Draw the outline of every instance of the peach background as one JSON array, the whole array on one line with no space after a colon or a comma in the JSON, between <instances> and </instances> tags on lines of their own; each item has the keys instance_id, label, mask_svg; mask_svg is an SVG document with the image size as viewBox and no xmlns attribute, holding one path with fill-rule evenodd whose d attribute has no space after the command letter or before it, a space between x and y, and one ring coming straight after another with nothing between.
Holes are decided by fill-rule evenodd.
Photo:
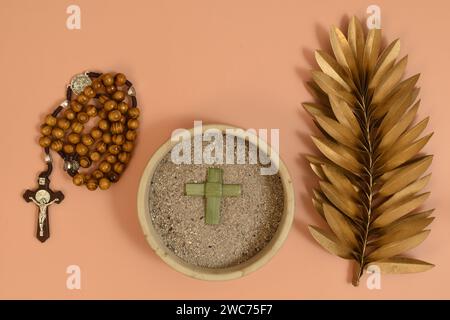
<instances>
[{"instance_id":1,"label":"peach background","mask_svg":"<svg viewBox=\"0 0 450 320\"><path fill-rule=\"evenodd\" d=\"M72 1L30 1L0 1L0 61L2 97L0 136L1 155L0 244L0 298L298 298L450 298L450 219L448 198L450 153L447 148L450 135L448 97L450 92L448 77L450 67L448 33L449 1L376 1L381 8L385 40L402 39L402 52L410 54L408 74L421 72L422 102L420 116L432 116L428 130L436 133L426 150L436 155L431 170L435 173L429 187L433 192L426 206L436 208L436 220L432 225L432 233L425 243L413 251L413 255L435 263L437 267L424 274L382 277L382 290L367 290L364 279L359 289L349 285L349 263L326 253L313 242L306 230L306 224L319 221L312 208L309 193L315 180L300 154L314 151L309 138L313 124L299 105L310 98L303 85L312 66L312 49L328 47L326 31L331 24L341 25L351 13L365 19L368 1L233 0L151 1L76 1L82 12L82 30L66 30L66 8ZM281 128L281 154L294 179L297 201L295 222L286 243L273 260L257 272L239 280L227 282L202 282L185 277L165 265L148 247L138 223L135 200L139 178L150 156L169 136L174 128L192 126L194 119L257 128ZM21 199L23 190L35 186L37 173L44 168L41 151L37 144L39 122L64 98L64 87L73 75L86 69L124 72L135 83L142 112L141 136L132 164L119 184L107 192L90 193L85 189L74 187L62 170L58 159L51 186L66 193L66 201L51 208L52 238L43 245L35 239L36 208ZM82 290L66 290L66 267L71 264L80 265L82 273Z\"/></svg>"}]
</instances>

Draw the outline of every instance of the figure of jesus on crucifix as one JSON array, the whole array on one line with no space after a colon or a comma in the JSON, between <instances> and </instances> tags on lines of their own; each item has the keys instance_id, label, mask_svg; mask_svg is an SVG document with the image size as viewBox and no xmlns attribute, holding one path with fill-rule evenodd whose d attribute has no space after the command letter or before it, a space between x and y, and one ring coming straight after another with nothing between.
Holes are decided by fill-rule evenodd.
<instances>
[{"instance_id":1,"label":"figure of jesus on crucifix","mask_svg":"<svg viewBox=\"0 0 450 320\"><path fill-rule=\"evenodd\" d=\"M44 236L44 224L47 217L47 207L53 203L60 200L56 198L51 201L50 200L50 194L45 190L40 190L36 193L35 198L34 198L30 196L29 199L35 203L39 208L38 222L39 228L39 236L42 237Z\"/></svg>"}]
</instances>

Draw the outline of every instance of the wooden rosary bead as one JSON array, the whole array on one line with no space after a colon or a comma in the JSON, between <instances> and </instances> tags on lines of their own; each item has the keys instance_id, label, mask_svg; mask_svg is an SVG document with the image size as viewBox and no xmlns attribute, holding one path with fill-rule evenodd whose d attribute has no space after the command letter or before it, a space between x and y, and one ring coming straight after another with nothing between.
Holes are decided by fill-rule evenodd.
<instances>
[{"instance_id":1,"label":"wooden rosary bead","mask_svg":"<svg viewBox=\"0 0 450 320\"><path fill-rule=\"evenodd\" d=\"M58 139L62 139L64 136L64 130L62 130L62 129L58 127L54 127L52 130L52 134L54 138Z\"/></svg>"},{"instance_id":2,"label":"wooden rosary bead","mask_svg":"<svg viewBox=\"0 0 450 320\"><path fill-rule=\"evenodd\" d=\"M108 112L106 110L102 109L98 111L98 115L100 119L107 119L108 116Z\"/></svg>"},{"instance_id":3,"label":"wooden rosary bead","mask_svg":"<svg viewBox=\"0 0 450 320\"><path fill-rule=\"evenodd\" d=\"M114 84L114 77L109 73L107 73L102 76L103 85L104 84L106 86L110 86Z\"/></svg>"},{"instance_id":4,"label":"wooden rosary bead","mask_svg":"<svg viewBox=\"0 0 450 320\"><path fill-rule=\"evenodd\" d=\"M132 151L134 147L134 143L130 141L126 141L122 146L122 150L126 152L130 152Z\"/></svg>"},{"instance_id":5,"label":"wooden rosary bead","mask_svg":"<svg viewBox=\"0 0 450 320\"><path fill-rule=\"evenodd\" d=\"M130 118L135 119L139 117L140 113L140 112L139 108L135 107L128 109L128 114Z\"/></svg>"},{"instance_id":6,"label":"wooden rosary bead","mask_svg":"<svg viewBox=\"0 0 450 320\"><path fill-rule=\"evenodd\" d=\"M107 174L108 179L113 183L117 183L115 182L119 181L120 176L115 172L112 171Z\"/></svg>"},{"instance_id":7,"label":"wooden rosary bead","mask_svg":"<svg viewBox=\"0 0 450 320\"><path fill-rule=\"evenodd\" d=\"M65 130L67 130L70 126L71 125L70 121L64 118L59 118L57 121L57 126L62 129Z\"/></svg>"},{"instance_id":8,"label":"wooden rosary bead","mask_svg":"<svg viewBox=\"0 0 450 320\"><path fill-rule=\"evenodd\" d=\"M72 180L75 185L80 186L85 183L85 177L81 174L79 173L75 175Z\"/></svg>"},{"instance_id":9,"label":"wooden rosary bead","mask_svg":"<svg viewBox=\"0 0 450 320\"><path fill-rule=\"evenodd\" d=\"M102 190L106 190L110 188L111 184L111 182L106 178L101 178L99 181L99 188Z\"/></svg>"},{"instance_id":10,"label":"wooden rosary bead","mask_svg":"<svg viewBox=\"0 0 450 320\"><path fill-rule=\"evenodd\" d=\"M76 133L70 133L67 138L68 141L72 144L78 144L80 141L80 135Z\"/></svg>"},{"instance_id":11,"label":"wooden rosary bead","mask_svg":"<svg viewBox=\"0 0 450 320\"><path fill-rule=\"evenodd\" d=\"M108 147L108 150L111 154L116 155L120 153L121 149L121 147L117 145L113 144Z\"/></svg>"},{"instance_id":12,"label":"wooden rosary bead","mask_svg":"<svg viewBox=\"0 0 450 320\"><path fill-rule=\"evenodd\" d=\"M132 141L136 140L137 136L137 131L133 130L128 130L126 133L126 139L130 141Z\"/></svg>"},{"instance_id":13,"label":"wooden rosary bead","mask_svg":"<svg viewBox=\"0 0 450 320\"><path fill-rule=\"evenodd\" d=\"M129 107L127 103L123 101L119 103L118 102L117 108L122 114L126 114L129 109Z\"/></svg>"},{"instance_id":14,"label":"wooden rosary bead","mask_svg":"<svg viewBox=\"0 0 450 320\"><path fill-rule=\"evenodd\" d=\"M41 136L43 137L40 137L39 141L39 145L44 148L49 147L52 143L52 141L50 137L46 136Z\"/></svg>"},{"instance_id":15,"label":"wooden rosary bead","mask_svg":"<svg viewBox=\"0 0 450 320\"><path fill-rule=\"evenodd\" d=\"M120 111L118 110L114 110L110 111L108 115L108 119L112 122L114 122L119 121L122 115Z\"/></svg>"},{"instance_id":16,"label":"wooden rosary bead","mask_svg":"<svg viewBox=\"0 0 450 320\"><path fill-rule=\"evenodd\" d=\"M97 78L92 81L92 85L91 85L94 90L98 92L98 91L103 85L100 79Z\"/></svg>"},{"instance_id":17,"label":"wooden rosary bead","mask_svg":"<svg viewBox=\"0 0 450 320\"><path fill-rule=\"evenodd\" d=\"M102 161L99 165L98 169L104 173L108 173L111 169L111 164L106 161Z\"/></svg>"},{"instance_id":18,"label":"wooden rosary bead","mask_svg":"<svg viewBox=\"0 0 450 320\"><path fill-rule=\"evenodd\" d=\"M85 145L81 143L78 143L76 146L76 150L77 154L79 154L81 156L85 156L89 151L88 147Z\"/></svg>"},{"instance_id":19,"label":"wooden rosary bead","mask_svg":"<svg viewBox=\"0 0 450 320\"><path fill-rule=\"evenodd\" d=\"M93 145L94 144L94 140L92 136L88 134L84 134L81 136L81 140L84 145L89 146Z\"/></svg>"},{"instance_id":20,"label":"wooden rosary bead","mask_svg":"<svg viewBox=\"0 0 450 320\"><path fill-rule=\"evenodd\" d=\"M134 130L132 129L137 129L139 126L139 121L136 119L132 119L128 120L127 124L128 128Z\"/></svg>"},{"instance_id":21,"label":"wooden rosary bead","mask_svg":"<svg viewBox=\"0 0 450 320\"><path fill-rule=\"evenodd\" d=\"M101 130L105 131L109 130L110 126L109 122L107 120L103 119L98 122L98 126Z\"/></svg>"},{"instance_id":22,"label":"wooden rosary bead","mask_svg":"<svg viewBox=\"0 0 450 320\"><path fill-rule=\"evenodd\" d=\"M41 133L45 136L49 136L52 132L52 127L48 125L42 125L41 128Z\"/></svg>"},{"instance_id":23,"label":"wooden rosary bead","mask_svg":"<svg viewBox=\"0 0 450 320\"><path fill-rule=\"evenodd\" d=\"M93 128L90 133L91 136L96 140L100 139L102 137L103 133L99 128Z\"/></svg>"},{"instance_id":24,"label":"wooden rosary bead","mask_svg":"<svg viewBox=\"0 0 450 320\"><path fill-rule=\"evenodd\" d=\"M96 148L97 151L102 154L106 152L108 148L107 144L102 141L101 141L97 143Z\"/></svg>"},{"instance_id":25,"label":"wooden rosary bead","mask_svg":"<svg viewBox=\"0 0 450 320\"><path fill-rule=\"evenodd\" d=\"M87 157L82 157L79 159L79 163L82 168L88 168L91 164L91 162L89 158Z\"/></svg>"},{"instance_id":26,"label":"wooden rosary bead","mask_svg":"<svg viewBox=\"0 0 450 320\"><path fill-rule=\"evenodd\" d=\"M75 149L73 145L71 144L66 144L63 146L63 150L66 154L70 154L74 153Z\"/></svg>"},{"instance_id":27,"label":"wooden rosary bead","mask_svg":"<svg viewBox=\"0 0 450 320\"><path fill-rule=\"evenodd\" d=\"M106 87L102 84L100 88L97 90L96 89L96 94L98 95L102 95L106 94Z\"/></svg>"},{"instance_id":28,"label":"wooden rosary bead","mask_svg":"<svg viewBox=\"0 0 450 320\"><path fill-rule=\"evenodd\" d=\"M126 95L124 94L126 93L120 90L118 90L112 95L113 99L120 102L120 101L124 100Z\"/></svg>"},{"instance_id":29,"label":"wooden rosary bead","mask_svg":"<svg viewBox=\"0 0 450 320\"><path fill-rule=\"evenodd\" d=\"M105 104L109 99L110 98L106 95L101 95L98 99L98 100L101 104Z\"/></svg>"},{"instance_id":30,"label":"wooden rosary bead","mask_svg":"<svg viewBox=\"0 0 450 320\"><path fill-rule=\"evenodd\" d=\"M72 122L71 128L74 133L78 133L78 134L82 132L84 130L84 126L83 124L78 122L74 122L73 124Z\"/></svg>"},{"instance_id":31,"label":"wooden rosary bead","mask_svg":"<svg viewBox=\"0 0 450 320\"><path fill-rule=\"evenodd\" d=\"M85 105L90 99L84 94L82 93L77 96L77 100L80 104Z\"/></svg>"},{"instance_id":32,"label":"wooden rosary bead","mask_svg":"<svg viewBox=\"0 0 450 320\"><path fill-rule=\"evenodd\" d=\"M47 115L45 119L45 123L49 126L53 127L54 126L57 124L57 120L56 117L55 117L51 115Z\"/></svg>"},{"instance_id":33,"label":"wooden rosary bead","mask_svg":"<svg viewBox=\"0 0 450 320\"><path fill-rule=\"evenodd\" d=\"M76 113L80 112L83 108L83 105L76 101L77 100L73 100L70 102L70 106L72 110Z\"/></svg>"},{"instance_id":34,"label":"wooden rosary bead","mask_svg":"<svg viewBox=\"0 0 450 320\"><path fill-rule=\"evenodd\" d=\"M66 119L70 120L70 121L75 119L76 115L74 111L71 109L67 109L64 111L64 115Z\"/></svg>"},{"instance_id":35,"label":"wooden rosary bead","mask_svg":"<svg viewBox=\"0 0 450 320\"><path fill-rule=\"evenodd\" d=\"M121 86L125 85L127 80L125 75L121 73L117 73L115 76L115 85L117 86Z\"/></svg>"},{"instance_id":36,"label":"wooden rosary bead","mask_svg":"<svg viewBox=\"0 0 450 320\"><path fill-rule=\"evenodd\" d=\"M124 128L125 129L123 124L119 122L114 122L113 124L112 122L111 128L110 130L112 134L120 134L124 132Z\"/></svg>"},{"instance_id":37,"label":"wooden rosary bead","mask_svg":"<svg viewBox=\"0 0 450 320\"><path fill-rule=\"evenodd\" d=\"M117 90L116 86L114 85L110 85L112 86L107 86L106 88L106 92L111 95L115 93Z\"/></svg>"},{"instance_id":38,"label":"wooden rosary bead","mask_svg":"<svg viewBox=\"0 0 450 320\"><path fill-rule=\"evenodd\" d=\"M124 135L120 134L116 135L113 135L112 138L112 142L117 145L123 145L125 142L126 141Z\"/></svg>"},{"instance_id":39,"label":"wooden rosary bead","mask_svg":"<svg viewBox=\"0 0 450 320\"><path fill-rule=\"evenodd\" d=\"M86 186L88 190L92 191L96 190L98 186L97 181L97 180L91 178L87 181Z\"/></svg>"},{"instance_id":40,"label":"wooden rosary bead","mask_svg":"<svg viewBox=\"0 0 450 320\"><path fill-rule=\"evenodd\" d=\"M113 164L117 162L117 157L115 155L111 154L107 154L105 158L105 159L108 163Z\"/></svg>"},{"instance_id":41,"label":"wooden rosary bead","mask_svg":"<svg viewBox=\"0 0 450 320\"><path fill-rule=\"evenodd\" d=\"M92 176L93 177L98 180L102 178L103 178L104 174L99 170L97 169L93 171Z\"/></svg>"},{"instance_id":42,"label":"wooden rosary bead","mask_svg":"<svg viewBox=\"0 0 450 320\"><path fill-rule=\"evenodd\" d=\"M113 169L116 173L120 174L123 173L124 169L125 169L125 165L123 163L119 162L118 162L113 165Z\"/></svg>"},{"instance_id":43,"label":"wooden rosary bead","mask_svg":"<svg viewBox=\"0 0 450 320\"><path fill-rule=\"evenodd\" d=\"M52 150L56 151L57 152L61 151L63 147L63 142L60 140L54 140L51 144L50 146Z\"/></svg>"},{"instance_id":44,"label":"wooden rosary bead","mask_svg":"<svg viewBox=\"0 0 450 320\"><path fill-rule=\"evenodd\" d=\"M100 153L97 151L92 151L89 156L92 161L95 162L99 161L101 157Z\"/></svg>"},{"instance_id":45,"label":"wooden rosary bead","mask_svg":"<svg viewBox=\"0 0 450 320\"><path fill-rule=\"evenodd\" d=\"M84 90L83 92L85 96L87 96L89 98L94 98L96 94L95 90L90 86L87 86Z\"/></svg>"},{"instance_id":46,"label":"wooden rosary bead","mask_svg":"<svg viewBox=\"0 0 450 320\"><path fill-rule=\"evenodd\" d=\"M121 152L118 156L119 161L125 164L127 164L129 162L130 158L130 153L126 152Z\"/></svg>"},{"instance_id":47,"label":"wooden rosary bead","mask_svg":"<svg viewBox=\"0 0 450 320\"><path fill-rule=\"evenodd\" d=\"M86 112L81 112L77 114L77 120L82 124L84 124L88 122L89 121L89 117Z\"/></svg>"},{"instance_id":48,"label":"wooden rosary bead","mask_svg":"<svg viewBox=\"0 0 450 320\"><path fill-rule=\"evenodd\" d=\"M112 142L112 137L110 133L109 132L105 132L104 134L103 132L102 140L104 143L109 144Z\"/></svg>"},{"instance_id":49,"label":"wooden rosary bead","mask_svg":"<svg viewBox=\"0 0 450 320\"><path fill-rule=\"evenodd\" d=\"M104 110L106 110L108 112L117 108L117 102L113 100L109 100L104 103Z\"/></svg>"},{"instance_id":50,"label":"wooden rosary bead","mask_svg":"<svg viewBox=\"0 0 450 320\"><path fill-rule=\"evenodd\" d=\"M95 105L88 105L86 108L86 114L90 117L95 117L97 114L97 107L96 109Z\"/></svg>"}]
</instances>

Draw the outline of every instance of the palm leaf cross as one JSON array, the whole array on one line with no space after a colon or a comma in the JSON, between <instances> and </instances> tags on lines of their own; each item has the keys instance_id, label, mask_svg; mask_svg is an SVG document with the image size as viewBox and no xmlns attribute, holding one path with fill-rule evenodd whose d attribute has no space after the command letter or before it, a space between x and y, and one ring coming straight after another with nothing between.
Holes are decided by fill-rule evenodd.
<instances>
[{"instance_id":1,"label":"palm leaf cross","mask_svg":"<svg viewBox=\"0 0 450 320\"><path fill-rule=\"evenodd\" d=\"M433 134L421 136L427 125L428 118L414 123L420 101L416 101L419 91L416 87L419 75L402 80L408 57L398 58L401 44L397 39L381 51L381 29L371 29L365 34L360 22L353 17L348 26L347 37L336 26L330 29L330 39L333 55L317 49L315 57L321 71L312 71L313 81L307 85L317 102L302 104L323 134L311 138L321 153L322 157L306 156L319 180L319 187L313 190L313 203L316 210L328 224L330 232L314 226L308 227L314 239L328 251L343 258L354 260L355 269L352 283L356 286L364 272L370 265L377 265L383 273L408 273L429 270L433 264L401 255L420 244L429 234L429 230L423 230L435 219L430 217L432 210L416 212L430 194L421 192L430 179L430 175L422 176L431 164L432 156L419 154Z\"/></svg>"}]
</instances>

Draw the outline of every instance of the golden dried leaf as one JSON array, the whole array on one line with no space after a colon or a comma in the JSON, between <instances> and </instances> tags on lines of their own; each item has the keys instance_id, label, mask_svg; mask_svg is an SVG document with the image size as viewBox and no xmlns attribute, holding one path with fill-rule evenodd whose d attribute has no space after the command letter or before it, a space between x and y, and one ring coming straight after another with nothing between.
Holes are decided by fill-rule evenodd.
<instances>
[{"instance_id":1,"label":"golden dried leaf","mask_svg":"<svg viewBox=\"0 0 450 320\"><path fill-rule=\"evenodd\" d=\"M355 188L351 181L346 177L342 170L340 170L334 166L323 164L322 167L322 171L327 179L331 182L332 185L339 190L341 190L355 200L358 199L358 193ZM326 180L323 177L322 180Z\"/></svg>"},{"instance_id":2,"label":"golden dried leaf","mask_svg":"<svg viewBox=\"0 0 450 320\"><path fill-rule=\"evenodd\" d=\"M386 100L381 104L377 104L373 112L374 117L378 119L385 115L389 111L394 108L398 108L397 106L406 102L410 101L415 94L414 87L418 80L421 74L417 74L399 83L393 91Z\"/></svg>"},{"instance_id":3,"label":"golden dried leaf","mask_svg":"<svg viewBox=\"0 0 450 320\"><path fill-rule=\"evenodd\" d=\"M311 163L310 162L310 166L315 174L321 179L323 180L327 178L326 177L321 166L317 164Z\"/></svg>"},{"instance_id":4,"label":"golden dried leaf","mask_svg":"<svg viewBox=\"0 0 450 320\"><path fill-rule=\"evenodd\" d=\"M358 244L357 238L356 238L354 229L350 223L344 215L332 206L327 204L323 204L323 210L325 218L328 224L333 232L340 241L340 242L345 243L347 247L356 248Z\"/></svg>"},{"instance_id":5,"label":"golden dried leaf","mask_svg":"<svg viewBox=\"0 0 450 320\"><path fill-rule=\"evenodd\" d=\"M330 136L335 140L340 143L351 148L355 148L358 144L359 140L357 138L350 129L336 121L328 117L320 115L316 115L315 118L319 126Z\"/></svg>"},{"instance_id":6,"label":"golden dried leaf","mask_svg":"<svg viewBox=\"0 0 450 320\"><path fill-rule=\"evenodd\" d=\"M322 204L325 203L329 203L328 199L326 197L323 193L323 192L318 189L313 189L314 198Z\"/></svg>"},{"instance_id":7,"label":"golden dried leaf","mask_svg":"<svg viewBox=\"0 0 450 320\"><path fill-rule=\"evenodd\" d=\"M321 189L329 201L342 211L348 216L353 219L357 218L360 210L356 204L351 198L344 194L344 195L331 184L327 182L321 181L319 183Z\"/></svg>"},{"instance_id":8,"label":"golden dried leaf","mask_svg":"<svg viewBox=\"0 0 450 320\"><path fill-rule=\"evenodd\" d=\"M432 161L432 155L421 158L409 164L397 169L396 173L384 182L382 186L379 191L379 195L388 196L395 193L399 191L406 186L417 179L427 170L430 165Z\"/></svg>"},{"instance_id":9,"label":"golden dried leaf","mask_svg":"<svg viewBox=\"0 0 450 320\"><path fill-rule=\"evenodd\" d=\"M414 100L413 93L404 100L388 111L381 124L379 127L379 132L383 135L387 134L395 125L395 124L399 122L402 116L407 109ZM413 110L417 110L420 104L420 99L411 108L412 112L416 112Z\"/></svg>"},{"instance_id":10,"label":"golden dried leaf","mask_svg":"<svg viewBox=\"0 0 450 320\"><path fill-rule=\"evenodd\" d=\"M392 257L412 249L414 248L424 241L429 234L430 230L425 230L411 237L398 241L392 242L380 247L374 251L366 258L370 261L376 261Z\"/></svg>"},{"instance_id":11,"label":"golden dried leaf","mask_svg":"<svg viewBox=\"0 0 450 320\"><path fill-rule=\"evenodd\" d=\"M315 240L324 248L331 253L346 259L351 259L352 255L351 250L340 244L338 239L333 235L317 227L309 225L309 230Z\"/></svg>"},{"instance_id":12,"label":"golden dried leaf","mask_svg":"<svg viewBox=\"0 0 450 320\"><path fill-rule=\"evenodd\" d=\"M423 132L427 125L429 120L429 117L427 117L412 128L400 136L400 137L388 152L391 154L395 154L397 153L407 145L411 143Z\"/></svg>"},{"instance_id":13,"label":"golden dried leaf","mask_svg":"<svg viewBox=\"0 0 450 320\"><path fill-rule=\"evenodd\" d=\"M360 22L353 17L348 25L348 38L336 27L331 28L330 37L334 57L322 51L316 51L316 59L322 71L313 71L313 91L319 104L306 104L305 107L324 136L311 138L325 158L307 156L312 168L319 179L320 190L314 190L313 203L315 209L325 220L335 235L316 228L310 228L313 237L329 251L354 260L355 270L352 282L356 286L369 263L379 263L384 272L412 272L428 270L431 265L422 261L397 256L423 242L429 232L426 228L433 219L429 217L431 211L414 213L423 204L429 193L419 194L429 181L430 175L421 177L431 164L432 156L418 156L433 134L420 137L428 122L427 118L412 126L418 110L420 101L416 101L420 90L416 86L419 74L402 81L407 62L407 56L397 62L400 50L400 42L396 39L381 52L381 31L376 29L369 30L366 38Z\"/></svg>"},{"instance_id":14,"label":"golden dried leaf","mask_svg":"<svg viewBox=\"0 0 450 320\"><path fill-rule=\"evenodd\" d=\"M354 56L361 64L357 67L361 67L363 55L364 55L364 47L365 45L364 32L360 22L356 17L352 17L349 24L348 29L348 41Z\"/></svg>"},{"instance_id":15,"label":"golden dried leaf","mask_svg":"<svg viewBox=\"0 0 450 320\"><path fill-rule=\"evenodd\" d=\"M372 104L378 104L384 100L393 90L402 77L406 68L407 60L407 56L406 56L398 62L384 77L381 82L379 86L374 89L374 94L372 98Z\"/></svg>"},{"instance_id":16,"label":"golden dried leaf","mask_svg":"<svg viewBox=\"0 0 450 320\"><path fill-rule=\"evenodd\" d=\"M390 274L401 274L422 272L426 271L434 267L434 265L427 262L416 259L404 257L397 256L391 258L374 262L368 265L377 265L380 269L381 273Z\"/></svg>"},{"instance_id":17,"label":"golden dried leaf","mask_svg":"<svg viewBox=\"0 0 450 320\"><path fill-rule=\"evenodd\" d=\"M368 33L366 42L364 48L364 52L362 60L363 69L367 76L371 76L375 68L377 60L381 45L381 29L371 29Z\"/></svg>"},{"instance_id":18,"label":"golden dried leaf","mask_svg":"<svg viewBox=\"0 0 450 320\"><path fill-rule=\"evenodd\" d=\"M351 81L345 73L345 72L335 59L325 52L318 49L315 53L315 57L316 61L323 72L338 82L347 92L352 90L351 86L354 86Z\"/></svg>"},{"instance_id":19,"label":"golden dried leaf","mask_svg":"<svg viewBox=\"0 0 450 320\"><path fill-rule=\"evenodd\" d=\"M407 219L401 219L404 221L398 221L392 226L387 227L384 234L373 242L370 244L373 246L382 246L389 243L405 239L414 235L418 233L428 226L434 219L433 217L427 218L418 218L415 217Z\"/></svg>"},{"instance_id":20,"label":"golden dried leaf","mask_svg":"<svg viewBox=\"0 0 450 320\"><path fill-rule=\"evenodd\" d=\"M400 41L397 39L390 44L383 52L379 58L376 66L374 75L371 80L368 87L369 89L373 89L377 87L380 83L383 77L389 70L393 66L398 55L400 51Z\"/></svg>"},{"instance_id":21,"label":"golden dried leaf","mask_svg":"<svg viewBox=\"0 0 450 320\"><path fill-rule=\"evenodd\" d=\"M323 210L323 206L322 203L315 198L312 199L313 205L314 207L317 212L324 218L325 218Z\"/></svg>"},{"instance_id":22,"label":"golden dried leaf","mask_svg":"<svg viewBox=\"0 0 450 320\"><path fill-rule=\"evenodd\" d=\"M333 96L330 96L330 101L331 107L336 118L338 122L347 127L351 130L356 137L360 137L362 133L360 128L359 123L354 114L352 110L345 101Z\"/></svg>"},{"instance_id":23,"label":"golden dried leaf","mask_svg":"<svg viewBox=\"0 0 450 320\"><path fill-rule=\"evenodd\" d=\"M327 108L319 104L315 103L303 103L302 105L305 109L311 116L320 115L329 116L330 114L329 108Z\"/></svg>"},{"instance_id":24,"label":"golden dried leaf","mask_svg":"<svg viewBox=\"0 0 450 320\"><path fill-rule=\"evenodd\" d=\"M389 159L385 159L385 162L382 168L387 171L389 171L400 166L410 160L422 150L422 149L427 143L432 136L434 134L432 133L416 141L410 145L406 147L398 153L394 155Z\"/></svg>"},{"instance_id":25,"label":"golden dried leaf","mask_svg":"<svg viewBox=\"0 0 450 320\"><path fill-rule=\"evenodd\" d=\"M387 200L383 202L380 206L376 207L375 214L379 214L383 212L393 205L406 198L410 196L415 194L423 189L428 183L431 177L431 174L423 177L413 182L403 189L393 195Z\"/></svg>"},{"instance_id":26,"label":"golden dried leaf","mask_svg":"<svg viewBox=\"0 0 450 320\"><path fill-rule=\"evenodd\" d=\"M396 204L391 207L387 209L377 217L373 223L373 227L377 228L386 226L394 221L407 214L419 207L428 197L430 193L424 193L405 200L398 204Z\"/></svg>"},{"instance_id":27,"label":"golden dried leaf","mask_svg":"<svg viewBox=\"0 0 450 320\"><path fill-rule=\"evenodd\" d=\"M359 82L359 76L356 61L348 42L344 35L340 29L334 26L330 31L330 42L337 61L355 80L355 82Z\"/></svg>"},{"instance_id":28,"label":"golden dried leaf","mask_svg":"<svg viewBox=\"0 0 450 320\"><path fill-rule=\"evenodd\" d=\"M403 132L407 129L414 119L417 112L418 106L416 107L412 107L399 122L394 125L383 137L379 145L380 152L385 151L389 147L394 144Z\"/></svg>"},{"instance_id":29,"label":"golden dried leaf","mask_svg":"<svg viewBox=\"0 0 450 320\"><path fill-rule=\"evenodd\" d=\"M313 71L313 79L318 86L328 95L334 95L341 98L350 104L353 104L355 100L355 97L347 91L335 80L326 74L320 71Z\"/></svg>"},{"instance_id":30,"label":"golden dried leaf","mask_svg":"<svg viewBox=\"0 0 450 320\"><path fill-rule=\"evenodd\" d=\"M361 170L361 165L355 158L350 151L346 147L339 145L324 138L319 138L312 136L313 141L320 151L330 160L340 166L352 172L357 173Z\"/></svg>"}]
</instances>

